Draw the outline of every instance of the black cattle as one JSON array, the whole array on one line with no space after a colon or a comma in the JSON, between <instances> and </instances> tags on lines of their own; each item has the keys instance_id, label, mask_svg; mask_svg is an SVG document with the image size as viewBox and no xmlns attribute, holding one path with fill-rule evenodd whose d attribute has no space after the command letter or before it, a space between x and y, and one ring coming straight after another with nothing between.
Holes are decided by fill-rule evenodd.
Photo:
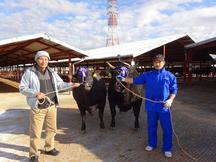
<instances>
[{"instance_id":1,"label":"black cattle","mask_svg":"<svg viewBox=\"0 0 216 162\"><path fill-rule=\"evenodd\" d=\"M74 98L75 99L79 109L81 115L82 121L81 131L85 131L86 129L86 111L88 111L91 115L92 113L92 107L96 107L97 110L98 108L98 112L100 120L100 128L105 128L103 119L103 115L106 101L106 95L107 91L106 88L105 83L100 77L98 73L91 73L84 69L85 68L80 68L76 73L74 77L74 81L76 81L82 83L78 88L74 88L73 90L73 94Z\"/></svg>"},{"instance_id":2,"label":"black cattle","mask_svg":"<svg viewBox=\"0 0 216 162\"><path fill-rule=\"evenodd\" d=\"M133 108L135 119L134 125L135 129L139 128L139 117L140 109L142 102L142 98L140 98L134 95L123 87L116 79L116 76L123 72L121 68L114 68L109 62L108 64L111 68L111 75L112 75L108 88L108 99L110 107L111 115L111 122L110 126L114 128L115 126L116 106L118 107L120 112L125 112ZM129 89L135 93L141 96L143 96L143 86L137 85L126 85L124 82L123 84ZM127 76L130 77L134 77L138 76L138 73L135 66L134 67L130 66L127 72Z\"/></svg>"}]
</instances>

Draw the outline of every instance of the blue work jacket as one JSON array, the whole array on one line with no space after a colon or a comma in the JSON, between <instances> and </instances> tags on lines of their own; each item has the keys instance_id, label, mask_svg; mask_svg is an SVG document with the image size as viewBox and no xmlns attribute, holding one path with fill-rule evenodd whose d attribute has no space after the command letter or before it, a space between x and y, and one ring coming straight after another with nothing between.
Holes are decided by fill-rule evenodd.
<instances>
[{"instance_id":1,"label":"blue work jacket","mask_svg":"<svg viewBox=\"0 0 216 162\"><path fill-rule=\"evenodd\" d=\"M163 68L159 70L148 71L150 72L145 72L139 76L134 78L133 80L133 84L146 84L145 89L145 97L152 100L157 101L165 101L169 98L170 94L176 94L177 92L177 84L176 77L170 72ZM146 100L145 102L145 106L146 110L160 112L164 111L164 104L162 103L156 103L149 101Z\"/></svg>"}]
</instances>

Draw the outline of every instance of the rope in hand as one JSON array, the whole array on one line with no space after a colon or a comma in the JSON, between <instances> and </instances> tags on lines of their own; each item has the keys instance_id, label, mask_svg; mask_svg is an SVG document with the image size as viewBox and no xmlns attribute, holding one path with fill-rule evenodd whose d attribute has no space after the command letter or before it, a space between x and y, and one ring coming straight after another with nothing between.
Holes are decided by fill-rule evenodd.
<instances>
[{"instance_id":1,"label":"rope in hand","mask_svg":"<svg viewBox=\"0 0 216 162\"><path fill-rule=\"evenodd\" d=\"M40 105L44 104L46 100L48 102L49 106L48 107L50 107L52 105L54 105L54 102L52 101L51 100L48 96L45 96L45 97L41 99L37 99L36 103ZM43 101L40 101L41 100Z\"/></svg>"},{"instance_id":2,"label":"rope in hand","mask_svg":"<svg viewBox=\"0 0 216 162\"><path fill-rule=\"evenodd\" d=\"M184 149L180 143L179 137L178 136L174 129L172 119L172 113L170 108L169 110L171 119L172 129L174 136L176 137L177 143L181 151L191 159L195 161L197 161L197 159L190 154ZM166 103L163 101L155 101L148 98L146 98L138 94L137 94L125 86L122 82L117 79L116 78L117 82L118 82L128 91L135 95L136 96L145 100L155 103Z\"/></svg>"},{"instance_id":3,"label":"rope in hand","mask_svg":"<svg viewBox=\"0 0 216 162\"><path fill-rule=\"evenodd\" d=\"M69 87L54 91L49 92L45 94L45 97L39 100L38 98L36 102L40 105L44 104L46 100L49 104L49 108L52 104L54 104L52 100L51 102L51 100L47 95L54 93L55 93L67 90L74 87L72 86L74 85L70 86ZM83 84L82 82L81 84ZM43 101L40 101L41 100Z\"/></svg>"}]
</instances>

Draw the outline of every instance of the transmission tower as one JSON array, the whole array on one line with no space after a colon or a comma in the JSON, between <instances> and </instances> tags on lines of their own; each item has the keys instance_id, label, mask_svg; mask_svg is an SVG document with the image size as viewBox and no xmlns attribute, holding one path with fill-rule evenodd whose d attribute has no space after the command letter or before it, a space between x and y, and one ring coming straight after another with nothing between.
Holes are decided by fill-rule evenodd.
<instances>
[{"instance_id":1,"label":"transmission tower","mask_svg":"<svg viewBox=\"0 0 216 162\"><path fill-rule=\"evenodd\" d=\"M108 32L106 42L106 46L111 46L119 44L118 31L117 33L118 20L117 22L118 14L118 9L117 0L108 0L107 14L108 16Z\"/></svg>"}]
</instances>

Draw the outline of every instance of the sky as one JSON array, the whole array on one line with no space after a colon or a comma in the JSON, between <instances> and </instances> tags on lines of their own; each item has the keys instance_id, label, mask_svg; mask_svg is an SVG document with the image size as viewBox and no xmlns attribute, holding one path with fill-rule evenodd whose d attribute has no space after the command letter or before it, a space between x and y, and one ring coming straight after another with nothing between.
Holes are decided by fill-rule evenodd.
<instances>
[{"instance_id":1,"label":"sky","mask_svg":"<svg viewBox=\"0 0 216 162\"><path fill-rule=\"evenodd\" d=\"M36 34L41 33L46 33L54 38L62 41L80 49L85 50L97 48L106 46L106 41L108 30L107 0L0 0L0 40L16 37ZM211 38L216 37L216 0L118 0L118 25L117 30L120 44L167 36L171 36L177 34L187 34L196 42Z\"/></svg>"}]
</instances>

